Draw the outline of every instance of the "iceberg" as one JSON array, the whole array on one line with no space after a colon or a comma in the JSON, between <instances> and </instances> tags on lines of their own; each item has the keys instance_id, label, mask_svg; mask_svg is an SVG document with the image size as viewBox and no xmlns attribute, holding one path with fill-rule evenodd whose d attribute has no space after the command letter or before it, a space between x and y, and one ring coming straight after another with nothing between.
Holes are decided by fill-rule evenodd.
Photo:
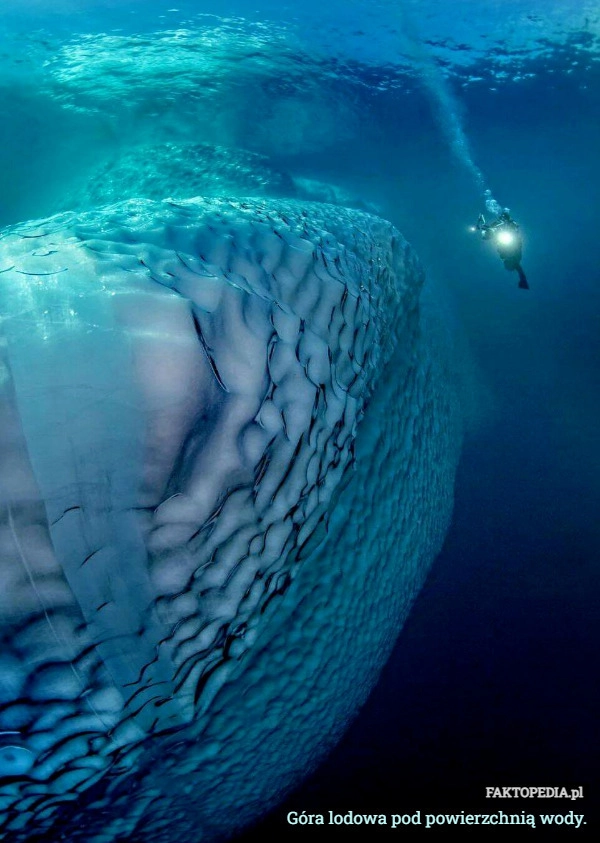
<instances>
[{"instance_id":1,"label":"iceberg","mask_svg":"<svg viewBox=\"0 0 600 843\"><path fill-rule=\"evenodd\" d=\"M447 529L460 442L460 413L444 350L421 298L423 271L411 247L390 223L362 211L296 200L211 198L131 200L85 212L70 212L4 229L0 241L2 471L2 592L0 596L0 826L16 841L58 829L71 840L166 839L221 839L253 820L310 772L339 738L377 678Z\"/></svg>"}]
</instances>

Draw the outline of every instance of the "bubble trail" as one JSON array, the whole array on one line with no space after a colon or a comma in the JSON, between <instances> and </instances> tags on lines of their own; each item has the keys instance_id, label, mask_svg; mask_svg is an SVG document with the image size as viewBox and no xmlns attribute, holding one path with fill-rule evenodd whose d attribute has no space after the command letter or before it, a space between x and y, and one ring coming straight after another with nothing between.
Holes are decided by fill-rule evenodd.
<instances>
[{"instance_id":1,"label":"bubble trail","mask_svg":"<svg viewBox=\"0 0 600 843\"><path fill-rule=\"evenodd\" d=\"M404 36L403 52L411 61L415 70L421 79L433 106L434 116L455 157L470 174L484 199L486 209L489 213L497 215L502 211L502 207L493 196L491 191L487 186L483 173L474 160L469 141L463 126L460 105L447 80L431 53L422 42L412 21L404 8L399 6L400 26L399 30Z\"/></svg>"}]
</instances>

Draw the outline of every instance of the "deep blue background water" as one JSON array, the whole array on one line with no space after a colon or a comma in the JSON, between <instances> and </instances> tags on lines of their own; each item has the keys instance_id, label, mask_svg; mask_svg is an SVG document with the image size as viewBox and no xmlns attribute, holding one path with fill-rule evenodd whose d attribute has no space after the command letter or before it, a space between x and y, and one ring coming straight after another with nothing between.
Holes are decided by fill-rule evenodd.
<instances>
[{"instance_id":1,"label":"deep blue background water","mask_svg":"<svg viewBox=\"0 0 600 843\"><path fill-rule=\"evenodd\" d=\"M377 203L417 248L430 277L448 293L444 306L464 349L475 421L469 428L457 481L454 520L445 545L418 600L379 685L343 741L317 774L261 825L240 839L263 839L267 831L300 835L320 832L285 825L287 810L400 812L491 809L480 800L486 785L585 785L585 803L545 803L541 808L591 813L598 796L598 683L596 654L599 637L598 562L600 543L600 285L597 208L600 204L600 81L597 64L571 66L582 55L573 45L528 62L533 79L492 83L484 60L478 69L483 79L464 88L455 76L450 85L476 163L502 204L508 204L526 233L524 264L532 290L524 294L491 252L468 235L466 227L483 210L479 191L467 168L451 153L428 93L412 78L402 88L379 90L391 73L388 62L352 65L352 80L326 65L321 82L334 123L329 139L308 148L249 138L247 147L266 152L283 168L343 185ZM80 150L82 168L88 163L82 137L112 145L124 114L57 114L57 104L21 79L2 88L4 120L0 161L3 223L48 212L44 204L74 149ZM167 7L178 7L180 20L197 9L229 14L248 13L249 4L88 4L64 1L51 7L24 3L5 12L11 32L28 33L24 56L33 48L32 20L59 38L118 27L125 32L155 32ZM255 17L285 22L293 16L307 39L335 53L364 10L350 3L343 37L335 28L334 13L261 2ZM358 54L378 55L377 32L349 39ZM540 811L541 803L494 803L494 808ZM136 113L136 131L160 131L160 125ZM338 105L355 117L348 128L335 118ZM381 32L381 55L391 46L390 26ZM17 40L12 57L19 56L24 43Z\"/></svg>"}]
</instances>

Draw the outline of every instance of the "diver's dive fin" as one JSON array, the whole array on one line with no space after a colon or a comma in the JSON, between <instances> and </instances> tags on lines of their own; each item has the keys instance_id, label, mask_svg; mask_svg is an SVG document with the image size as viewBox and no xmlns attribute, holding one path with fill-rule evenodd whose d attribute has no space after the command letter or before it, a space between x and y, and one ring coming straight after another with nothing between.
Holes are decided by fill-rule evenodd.
<instances>
[{"instance_id":1,"label":"diver's dive fin","mask_svg":"<svg viewBox=\"0 0 600 843\"><path fill-rule=\"evenodd\" d=\"M524 272L522 268L519 263L516 268L519 275L519 282L518 287L521 289L530 289Z\"/></svg>"}]
</instances>

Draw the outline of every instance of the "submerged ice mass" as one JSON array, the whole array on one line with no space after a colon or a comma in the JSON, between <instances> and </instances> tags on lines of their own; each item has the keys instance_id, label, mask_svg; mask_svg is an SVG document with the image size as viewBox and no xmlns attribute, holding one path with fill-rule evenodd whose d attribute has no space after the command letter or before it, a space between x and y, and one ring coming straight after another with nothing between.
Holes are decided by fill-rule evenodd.
<instances>
[{"instance_id":1,"label":"submerged ice mass","mask_svg":"<svg viewBox=\"0 0 600 843\"><path fill-rule=\"evenodd\" d=\"M272 164L268 156L238 148L204 143L165 142L136 145L124 154L122 150L84 175L72 191L64 191L55 198L56 211L83 209L139 197L162 200L166 197L225 197L245 195L323 202L376 212L377 207L338 187L318 180L294 176Z\"/></svg>"},{"instance_id":2,"label":"submerged ice mass","mask_svg":"<svg viewBox=\"0 0 600 843\"><path fill-rule=\"evenodd\" d=\"M2 828L21 840L58 825L70 840L179 840L194 832L206 840L229 833L278 800L331 747L373 683L440 543L449 517L459 437L455 398L445 378L419 304L422 271L408 244L390 224L370 215L333 206L270 199L195 199L173 201L134 200L85 213L70 213L4 230L0 240L2 473L1 553L0 813Z\"/></svg>"}]
</instances>

